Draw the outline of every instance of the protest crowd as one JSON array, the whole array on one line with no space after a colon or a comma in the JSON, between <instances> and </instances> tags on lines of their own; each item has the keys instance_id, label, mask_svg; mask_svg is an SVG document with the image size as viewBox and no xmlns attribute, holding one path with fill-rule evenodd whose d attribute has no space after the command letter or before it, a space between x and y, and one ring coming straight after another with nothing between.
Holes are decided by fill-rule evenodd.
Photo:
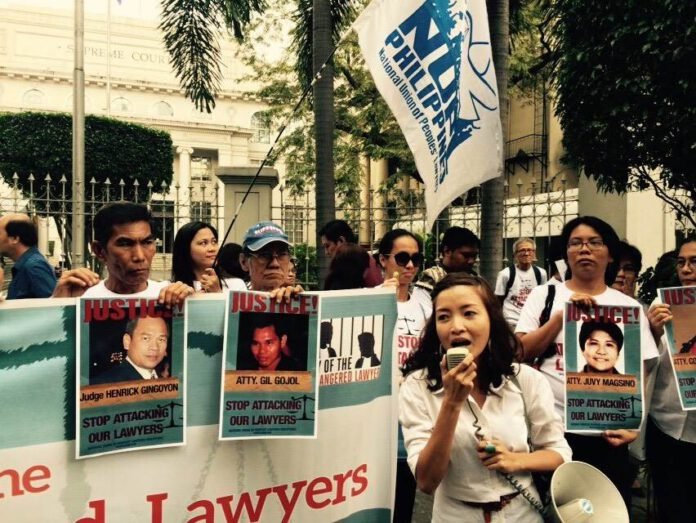
<instances>
[{"instance_id":1,"label":"protest crowd","mask_svg":"<svg viewBox=\"0 0 696 523\"><path fill-rule=\"evenodd\" d=\"M339 220L328 223L319 231L326 255L332 259L324 290L378 287L395 289L398 318L394 333L393 359L403 376L399 387L399 449L393 521L410 521L416 489L434 495L433 521L493 521L504 513L506 521L540 521L538 507L533 504L544 497L537 476L551 472L566 461L579 460L595 466L613 482L628 507L639 462L647 460L661 522L684 521L683 514L696 514L696 505L686 488L693 465L696 464L696 422L682 406L671 366L665 327L673 318L671 307L657 299L650 305L636 301L636 276L641 271L641 252L619 239L610 224L591 216L581 216L566 223L561 235L563 249L549 272L537 266L535 240L520 237L514 244L514 263L501 271L496 282L487 282L475 272L480 240L469 229L455 226L443 232L440 245L441 259L432 267L425 269L422 239L405 229L390 230L380 241L375 254L356 244L356 238L347 223ZM15 261L6 301L26 298L97 297L154 297L165 308L175 307L196 293L267 291L280 304L305 291L294 281L292 246L280 225L262 221L247 230L242 245L228 248L223 260L217 230L212 225L196 221L179 228L173 250L172 280L159 282L149 278L156 244L147 207L122 201L106 205L96 214L91 249L106 269L106 277L85 268L64 271L57 280L37 247L35 227L27 215L13 214L0 217L0 253ZM639 340L646 411L649 414L639 428L632 430L617 427L593 434L566 431L564 345L564 311L567 303L581 311L604 310L601 306L639 307ZM603 316L583 324L580 348L588 363L585 372L618 374L616 362L623 349L624 335L614 323L602 329ZM279 370L292 368L285 336L273 326L267 328L269 338L283 341L277 354L256 349L253 369ZM696 238L687 238L677 251L675 274L682 286L696 286ZM118 367L132 365L141 376L169 372L161 368L161 352L150 366L134 349ZM359 335L361 357L358 366L369 368L381 364L374 350L374 336ZM331 324L322 325L321 350L333 358ZM465 348L464 356L454 363L448 361L448 351ZM131 348L136 348L137 324L128 333ZM167 326L160 336L166 346Z\"/></svg>"}]
</instances>

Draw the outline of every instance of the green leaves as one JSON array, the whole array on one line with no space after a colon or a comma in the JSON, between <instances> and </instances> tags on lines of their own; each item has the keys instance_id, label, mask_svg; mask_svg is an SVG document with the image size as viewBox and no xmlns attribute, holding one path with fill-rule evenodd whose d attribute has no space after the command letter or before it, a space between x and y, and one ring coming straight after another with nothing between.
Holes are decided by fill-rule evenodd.
<instances>
[{"instance_id":1,"label":"green leaves","mask_svg":"<svg viewBox=\"0 0 696 523\"><path fill-rule=\"evenodd\" d=\"M171 138L168 133L117 120L89 115L85 120L85 169L87 182L93 177L99 183L109 178L114 184L123 179L130 191L133 181L138 180L144 192L147 181L152 181L155 191L159 190L162 182L171 184L173 155ZM63 175L69 181L66 185L66 197L71 198L72 162L72 115L66 114L24 112L26 113L0 114L0 172L7 183L12 184L12 177L15 172L19 175L19 184L25 191L29 190L28 176L33 173L40 183L49 173L55 182ZM39 184L35 182L35 191Z\"/></svg>"},{"instance_id":2,"label":"green leaves","mask_svg":"<svg viewBox=\"0 0 696 523\"><path fill-rule=\"evenodd\" d=\"M696 2L647 2L636 0L609 2L598 0L556 0L551 9L557 21L554 27L554 39L560 59L555 80L558 98L557 112L564 130L564 144L570 159L583 165L585 173L596 180L601 188L620 193L632 188L655 187L650 178L656 176L660 187L684 190L687 195L687 207L695 212L696 180L692 173L696 160L696 128L693 124L696 114L696 77L693 73L693 65L696 61L696 42L690 37L696 25ZM682 213L687 209L673 202Z\"/></svg>"}]
</instances>

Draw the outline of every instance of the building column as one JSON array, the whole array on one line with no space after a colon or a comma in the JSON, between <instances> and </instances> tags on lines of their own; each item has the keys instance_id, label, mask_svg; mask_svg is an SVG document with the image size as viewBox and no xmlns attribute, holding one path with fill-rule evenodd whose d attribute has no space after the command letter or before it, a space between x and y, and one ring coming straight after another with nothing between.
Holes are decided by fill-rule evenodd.
<instances>
[{"instance_id":1,"label":"building column","mask_svg":"<svg viewBox=\"0 0 696 523\"><path fill-rule=\"evenodd\" d=\"M178 171L176 179L179 187L176 204L177 208L177 217L176 230L190 221L190 212L192 195L191 192L191 156L193 152L193 148L185 146L177 146L176 151L179 156L178 163Z\"/></svg>"}]
</instances>

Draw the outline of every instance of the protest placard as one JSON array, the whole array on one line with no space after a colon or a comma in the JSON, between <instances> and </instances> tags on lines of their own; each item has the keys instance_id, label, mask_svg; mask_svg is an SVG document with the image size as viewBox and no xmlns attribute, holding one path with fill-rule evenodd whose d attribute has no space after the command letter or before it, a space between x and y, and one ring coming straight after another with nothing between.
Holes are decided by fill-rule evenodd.
<instances>
[{"instance_id":1,"label":"protest placard","mask_svg":"<svg viewBox=\"0 0 696 523\"><path fill-rule=\"evenodd\" d=\"M80 299L77 323L78 349L76 362L77 374L77 436L76 455L81 458L129 450L183 444L185 439L185 385L186 363L183 330L183 313L178 309L169 309L159 306L156 299L131 299L114 298L110 299Z\"/></svg>"},{"instance_id":2,"label":"protest placard","mask_svg":"<svg viewBox=\"0 0 696 523\"><path fill-rule=\"evenodd\" d=\"M667 342L671 357L672 366L683 410L696 410L696 286L659 289L660 297L663 303L670 305L673 318L665 327Z\"/></svg>"},{"instance_id":3,"label":"protest placard","mask_svg":"<svg viewBox=\"0 0 696 523\"><path fill-rule=\"evenodd\" d=\"M221 439L234 439L268 437L316 437L317 368L317 325L319 314L319 296L300 293L287 301L278 302L266 293L259 293L234 291L229 293L226 319L219 423Z\"/></svg>"},{"instance_id":4,"label":"protest placard","mask_svg":"<svg viewBox=\"0 0 696 523\"><path fill-rule=\"evenodd\" d=\"M0 438L0 521L31 523L38 521L63 521L69 523L103 523L117 521L200 523L204 521L365 521L390 522L395 470L394 431L395 399L391 394L391 376L385 372L375 381L320 388L321 406L317 413L318 439L218 441L220 379L213 379L221 370L225 303L222 295L187 298L188 331L186 445L101 456L90 460L75 460L75 300L26 300L0 304L0 323L4 328L0 346ZM349 444L356 452L337 452L337 448ZM346 308L355 308L355 300L349 301ZM394 319L387 310L387 322Z\"/></svg>"},{"instance_id":5,"label":"protest placard","mask_svg":"<svg viewBox=\"0 0 696 523\"><path fill-rule=\"evenodd\" d=\"M639 429L643 415L642 398L641 317L640 306L628 306L598 305L585 310L572 303L567 303L564 310L565 406L565 416L566 430L574 432L600 432L610 429Z\"/></svg>"}]
</instances>

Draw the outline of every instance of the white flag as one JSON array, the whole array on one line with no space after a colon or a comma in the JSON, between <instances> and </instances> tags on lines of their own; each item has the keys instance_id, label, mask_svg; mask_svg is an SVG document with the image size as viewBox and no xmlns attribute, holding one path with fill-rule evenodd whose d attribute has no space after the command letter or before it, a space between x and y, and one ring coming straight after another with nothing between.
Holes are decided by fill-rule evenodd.
<instances>
[{"instance_id":1,"label":"white flag","mask_svg":"<svg viewBox=\"0 0 696 523\"><path fill-rule=\"evenodd\" d=\"M428 228L432 226L440 212L469 189L502 174L502 136L496 80L492 57L485 0L373 0L356 21L354 25L364 57L378 89L394 114L406 138L425 186Z\"/></svg>"}]
</instances>

